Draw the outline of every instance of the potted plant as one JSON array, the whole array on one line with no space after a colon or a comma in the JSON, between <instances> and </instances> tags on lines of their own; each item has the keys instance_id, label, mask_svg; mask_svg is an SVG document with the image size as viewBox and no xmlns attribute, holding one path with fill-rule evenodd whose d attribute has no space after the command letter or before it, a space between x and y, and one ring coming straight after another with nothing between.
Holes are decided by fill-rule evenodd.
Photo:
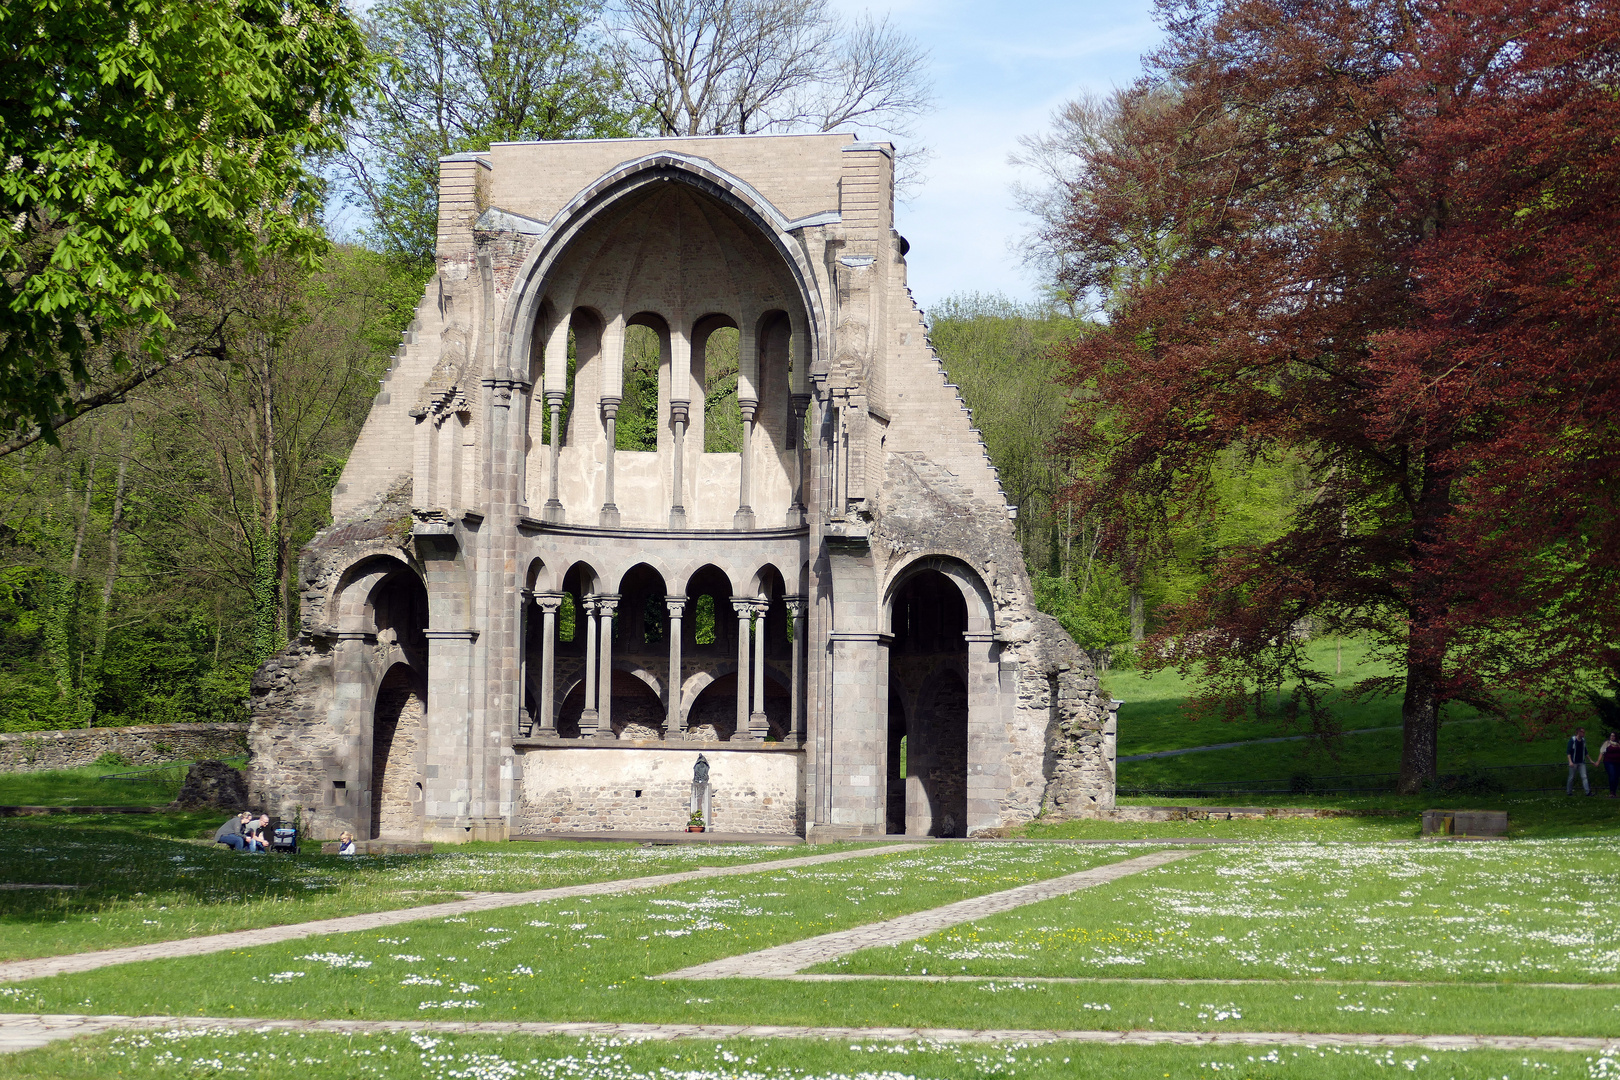
<instances>
[{"instance_id":1,"label":"potted plant","mask_svg":"<svg viewBox=\"0 0 1620 1080\"><path fill-rule=\"evenodd\" d=\"M694 811L691 815L687 824L686 831L690 833L701 833L705 831L705 823L701 811Z\"/></svg>"}]
</instances>

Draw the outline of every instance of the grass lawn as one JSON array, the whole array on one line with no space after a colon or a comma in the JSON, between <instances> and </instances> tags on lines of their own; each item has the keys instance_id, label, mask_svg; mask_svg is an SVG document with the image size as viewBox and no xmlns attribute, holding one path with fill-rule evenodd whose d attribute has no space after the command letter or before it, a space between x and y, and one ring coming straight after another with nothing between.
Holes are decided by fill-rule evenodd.
<instances>
[{"instance_id":1,"label":"grass lawn","mask_svg":"<svg viewBox=\"0 0 1620 1080\"><path fill-rule=\"evenodd\" d=\"M1143 854L1142 847L945 844L837 863L678 885L632 894L552 901L461 918L417 922L383 931L326 936L205 957L136 964L15 985L0 1000L7 1011L159 1013L305 1017L520 1019L650 1019L766 1022L765 1012L787 1007L801 1023L891 1023L897 1015L886 998L880 1014L859 996L772 982L759 992L739 982L694 984L644 978L701 962L875 921Z\"/></svg>"},{"instance_id":2,"label":"grass lawn","mask_svg":"<svg viewBox=\"0 0 1620 1080\"><path fill-rule=\"evenodd\" d=\"M1482 795L1376 796L1272 794L1184 799L1153 797L1120 799L1120 805L1183 806L1194 812L1205 807L1315 807L1331 810L1397 810L1400 816L1253 819L1140 822L1104 820L1036 821L1018 830L1017 835L1029 838L1106 840L1140 838L1200 838L1236 840L1361 841L1418 839L1422 810L1433 808L1502 810L1508 812L1510 838L1620 837L1620 800L1549 793L1506 793Z\"/></svg>"},{"instance_id":3,"label":"grass lawn","mask_svg":"<svg viewBox=\"0 0 1620 1080\"><path fill-rule=\"evenodd\" d=\"M80 768L18 773L0 773L0 805L57 806L159 806L172 802L178 795L180 784L126 780L99 780L100 775L127 770L127 767L88 766Z\"/></svg>"},{"instance_id":4,"label":"grass lawn","mask_svg":"<svg viewBox=\"0 0 1620 1080\"><path fill-rule=\"evenodd\" d=\"M210 812L144 815L85 815L0 819L0 884L53 884L73 888L0 891L0 960L62 954L451 900L468 891L517 891L840 850L761 846L642 846L627 844L467 844L431 854L345 858L306 853L298 856L237 854L207 841L226 815Z\"/></svg>"},{"instance_id":5,"label":"grass lawn","mask_svg":"<svg viewBox=\"0 0 1620 1080\"><path fill-rule=\"evenodd\" d=\"M305 1080L375 1077L404 1080L474 1077L495 1080L896 1080L916 1078L1068 1080L1080 1076L1128 1080L1161 1080L1165 1077L1332 1077L1344 1080L1386 1079L1393 1073L1440 1080L1477 1080L1539 1076L1581 1078L1613 1075L1616 1059L1576 1054L1487 1051L1420 1051L1407 1049L1216 1047L1122 1047L1054 1044L997 1046L851 1040L633 1041L603 1038L540 1038L457 1035L350 1035L182 1031L101 1036L0 1060L0 1078L82 1080L123 1075L192 1077L228 1074L255 1080L280 1080L294 1071Z\"/></svg>"},{"instance_id":6,"label":"grass lawn","mask_svg":"<svg viewBox=\"0 0 1620 1080\"><path fill-rule=\"evenodd\" d=\"M1400 732L1391 731L1346 736L1332 754L1315 742L1275 743L1145 761L1119 763L1119 782L1122 787L1242 779L1279 779L1301 771L1324 775L1395 771L1399 765ZM1182 707L1195 685L1170 668L1145 678L1137 671L1111 671L1104 679L1105 689L1126 703L1120 707L1117 752L1122 756L1299 734L1302 729L1288 726L1275 711L1268 718L1230 722L1188 718ZM1558 732L1527 743L1511 724L1481 717L1472 707L1455 703L1446 707L1440 745L1442 771L1473 765L1527 764L1563 761L1564 735ZM1340 644L1326 637L1310 644L1307 650L1315 668L1333 681L1328 703L1344 730L1400 726L1400 702L1396 696L1351 702L1342 692L1361 679L1390 673L1389 667L1370 660L1364 643L1348 638Z\"/></svg>"},{"instance_id":7,"label":"grass lawn","mask_svg":"<svg viewBox=\"0 0 1620 1080\"><path fill-rule=\"evenodd\" d=\"M1620 1028L1619 938L1620 844L1509 842L1492 846L1336 845L1219 849L982 924L978 942L960 946L941 933L913 958L911 944L859 955L837 972L890 967L889 978L832 982L664 979L673 970L1139 854L1143 849L1038 845L937 845L898 855L615 896L570 900L215 955L131 965L0 988L9 1011L382 1019L565 1020L1037 1029L1066 1028L1610 1035ZM974 979L949 983L903 976L909 958L913 975L938 962ZM1028 978L1053 972L1122 981L1041 984ZM1181 984L1134 980L1210 976L1241 982ZM1420 986L1386 987L1346 981L1402 978L1422 979ZM1528 984L1555 981L1596 982L1596 988L1564 989Z\"/></svg>"}]
</instances>

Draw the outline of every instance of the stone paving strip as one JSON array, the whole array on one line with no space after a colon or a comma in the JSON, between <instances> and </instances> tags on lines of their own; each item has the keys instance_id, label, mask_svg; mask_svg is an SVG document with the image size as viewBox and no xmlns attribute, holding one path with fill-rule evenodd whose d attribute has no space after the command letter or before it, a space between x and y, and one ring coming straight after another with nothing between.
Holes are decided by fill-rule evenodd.
<instances>
[{"instance_id":1,"label":"stone paving strip","mask_svg":"<svg viewBox=\"0 0 1620 1080\"><path fill-rule=\"evenodd\" d=\"M53 1041L120 1030L220 1029L254 1031L280 1030L358 1034L408 1033L483 1034L543 1036L593 1036L666 1041L678 1039L797 1038L886 1042L931 1041L950 1043L1009 1042L1032 1044L1067 1042L1121 1045L1204 1045L1406 1047L1443 1051L1484 1049L1584 1053L1620 1052L1620 1038L1267 1032L1215 1032L902 1028L801 1027L797 1026L559 1022L295 1020L151 1016L17 1014L0 1016L0 1053L38 1048Z\"/></svg>"},{"instance_id":2,"label":"stone paving strip","mask_svg":"<svg viewBox=\"0 0 1620 1080\"><path fill-rule=\"evenodd\" d=\"M689 967L650 979L789 978L804 968L861 950L913 940L947 927L1001 913L1162 866L1195 853L1189 850L1163 851L1056 878L1028 884L875 923Z\"/></svg>"},{"instance_id":3,"label":"stone paving strip","mask_svg":"<svg viewBox=\"0 0 1620 1080\"><path fill-rule=\"evenodd\" d=\"M916 852L912 845L889 845L808 857L761 861L743 864L510 893L478 893L458 901L147 944L100 951L12 961L0 963L0 984L64 974L78 973L121 964L193 956L274 944L313 936L369 930L433 918L455 916L553 900L656 888L689 881L811 866L870 856Z\"/></svg>"},{"instance_id":4,"label":"stone paving strip","mask_svg":"<svg viewBox=\"0 0 1620 1080\"><path fill-rule=\"evenodd\" d=\"M1113 984L1203 986L1290 985L1372 987L1389 988L1418 987L1571 990L1620 990L1620 983L1559 983L1553 982L1369 980L1344 979L1230 978L1168 978L1113 976L1035 976L1018 974L970 975L855 974L849 973L799 973L780 977L789 981L814 982L869 981L936 983L986 983L1000 981L1063 984Z\"/></svg>"}]
</instances>

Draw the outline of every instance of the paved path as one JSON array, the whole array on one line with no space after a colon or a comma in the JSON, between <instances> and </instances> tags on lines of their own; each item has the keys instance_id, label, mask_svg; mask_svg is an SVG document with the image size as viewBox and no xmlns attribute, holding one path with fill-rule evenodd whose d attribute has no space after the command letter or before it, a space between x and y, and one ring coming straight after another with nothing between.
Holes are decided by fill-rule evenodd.
<instances>
[{"instance_id":1,"label":"paved path","mask_svg":"<svg viewBox=\"0 0 1620 1080\"><path fill-rule=\"evenodd\" d=\"M266 1020L240 1017L222 1018L148 1016L40 1015L0 1015L0 1052L30 1050L60 1039L120 1030L221 1029L356 1033L430 1032L453 1034L501 1034L624 1037L647 1040L761 1038L800 1038L893 1042L923 1040L943 1042L1098 1043L1116 1045L1206 1045L1406 1047L1439 1051L1484 1049L1589 1053L1620 1053L1620 1038L1265 1032L1215 1032L1067 1030L1037 1030L811 1027L675 1024L325 1020Z\"/></svg>"},{"instance_id":2,"label":"paved path","mask_svg":"<svg viewBox=\"0 0 1620 1080\"><path fill-rule=\"evenodd\" d=\"M777 860L764 860L731 866L512 893L480 893L463 900L374 913L212 935L93 952L0 963L0 984L63 974L78 973L125 963L193 956L267 945L319 935L364 931L432 918L455 916L558 899L620 893L698 880L810 866L877 855L916 852L911 845L888 845L845 852Z\"/></svg>"},{"instance_id":3,"label":"paved path","mask_svg":"<svg viewBox=\"0 0 1620 1080\"><path fill-rule=\"evenodd\" d=\"M1147 870L1187 857L1192 850L1159 852L1052 879L1040 881L855 928L814 937L747 954L709 962L651 978L672 979L788 978L802 969L858 950L913 940L949 926L1000 913Z\"/></svg>"},{"instance_id":4,"label":"paved path","mask_svg":"<svg viewBox=\"0 0 1620 1080\"><path fill-rule=\"evenodd\" d=\"M1114 976L1033 976L1017 974L983 975L920 975L898 974L798 973L780 977L791 981L814 982L869 981L940 983L958 982L967 983L1012 982L1066 984L1115 984L1201 986L1211 985L1230 986L1268 985L1372 987L1388 988L1417 987L1577 990L1620 990L1620 983L1491 982L1390 980L1256 978L1166 978Z\"/></svg>"}]
</instances>

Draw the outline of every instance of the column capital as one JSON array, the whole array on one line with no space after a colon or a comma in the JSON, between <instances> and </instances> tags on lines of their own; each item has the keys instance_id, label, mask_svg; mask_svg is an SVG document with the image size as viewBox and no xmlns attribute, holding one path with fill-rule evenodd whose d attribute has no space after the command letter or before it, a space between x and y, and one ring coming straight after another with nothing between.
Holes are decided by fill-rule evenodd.
<instances>
[{"instance_id":1,"label":"column capital","mask_svg":"<svg viewBox=\"0 0 1620 1080\"><path fill-rule=\"evenodd\" d=\"M734 609L740 617L747 615L763 615L768 611L769 605L767 601L755 598L747 598L745 599L733 599L732 604Z\"/></svg>"},{"instance_id":2,"label":"column capital","mask_svg":"<svg viewBox=\"0 0 1620 1080\"><path fill-rule=\"evenodd\" d=\"M671 618L680 618L689 600L684 596L666 595L664 599L667 611Z\"/></svg>"},{"instance_id":3,"label":"column capital","mask_svg":"<svg viewBox=\"0 0 1620 1080\"><path fill-rule=\"evenodd\" d=\"M789 610L800 616L804 614L808 600L807 596L800 594L792 594L784 597L784 603L788 606Z\"/></svg>"},{"instance_id":4,"label":"column capital","mask_svg":"<svg viewBox=\"0 0 1620 1080\"><path fill-rule=\"evenodd\" d=\"M543 613L554 614L559 611L565 594L560 592L533 592L532 597Z\"/></svg>"},{"instance_id":5,"label":"column capital","mask_svg":"<svg viewBox=\"0 0 1620 1080\"><path fill-rule=\"evenodd\" d=\"M600 398L599 405L605 421L612 421L616 419L617 412L622 402L622 397L613 395L605 395Z\"/></svg>"},{"instance_id":6,"label":"column capital","mask_svg":"<svg viewBox=\"0 0 1620 1080\"><path fill-rule=\"evenodd\" d=\"M670 421L677 423L686 423L689 419L690 401L686 399L669 399Z\"/></svg>"},{"instance_id":7,"label":"column capital","mask_svg":"<svg viewBox=\"0 0 1620 1080\"><path fill-rule=\"evenodd\" d=\"M750 423L753 421L759 403L757 399L739 398L738 404L744 423Z\"/></svg>"},{"instance_id":8,"label":"column capital","mask_svg":"<svg viewBox=\"0 0 1620 1080\"><path fill-rule=\"evenodd\" d=\"M565 389L544 389L543 395L548 404L557 407L561 407L567 396Z\"/></svg>"},{"instance_id":9,"label":"column capital","mask_svg":"<svg viewBox=\"0 0 1620 1080\"><path fill-rule=\"evenodd\" d=\"M614 615L621 598L620 594L602 593L595 595L594 599L600 614L610 617Z\"/></svg>"}]
</instances>

